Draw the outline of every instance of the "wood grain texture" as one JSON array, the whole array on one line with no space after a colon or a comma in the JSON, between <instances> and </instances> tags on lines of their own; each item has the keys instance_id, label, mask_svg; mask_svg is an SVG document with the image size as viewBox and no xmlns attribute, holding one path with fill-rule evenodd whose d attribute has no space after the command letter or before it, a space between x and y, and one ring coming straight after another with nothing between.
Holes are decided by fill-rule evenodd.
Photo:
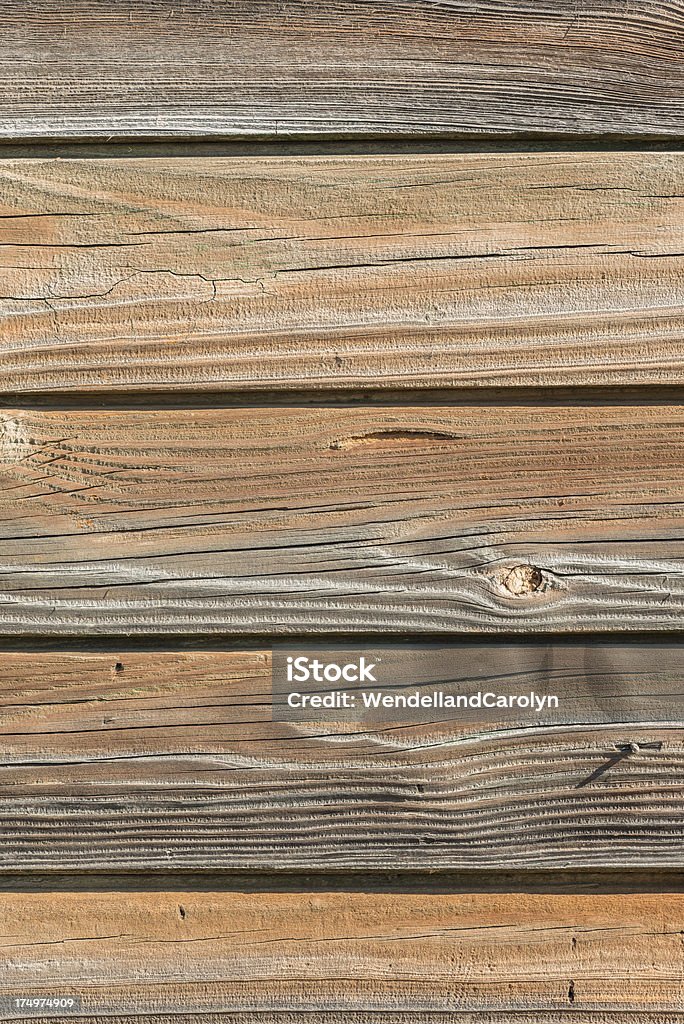
<instances>
[{"instance_id":1,"label":"wood grain texture","mask_svg":"<svg viewBox=\"0 0 684 1024\"><path fill-rule=\"evenodd\" d=\"M568 693L577 677L585 682L589 696L576 705L572 724L541 726L530 713L498 722L427 721L420 724L290 723L272 721L269 651L138 651L122 646L110 652L4 652L0 664L0 872L249 870L254 871L354 871L365 881L372 870L620 868L682 868L681 820L684 807L684 737L681 711L668 722L653 720L659 694L681 690L682 642L604 641L585 646L557 640L547 648L494 642L453 645L453 679L472 677L495 687L516 671L522 686ZM640 699L643 711L638 724L624 715L625 693ZM606 699L607 679L616 693Z\"/></svg>"},{"instance_id":2,"label":"wood grain texture","mask_svg":"<svg viewBox=\"0 0 684 1024\"><path fill-rule=\"evenodd\" d=\"M3 391L303 388L684 383L684 155L675 153L554 153L359 157L244 157L0 160L0 372Z\"/></svg>"},{"instance_id":3,"label":"wood grain texture","mask_svg":"<svg viewBox=\"0 0 684 1024\"><path fill-rule=\"evenodd\" d=\"M331 1010L309 1011L228 1011L213 1013L199 1013L161 1014L145 1012L142 1017L146 1024L568 1024L568 1013L564 1011L502 1011L497 1010L453 1011L373 1011L371 1016L368 1011ZM625 1024L625 1019L631 1024L682 1024L684 1014L677 1011L630 1011L627 1019L624 1011L580 1011L572 1011L572 1020L582 1024ZM79 1024L132 1024L141 1020L141 1016L112 1014L104 1016L89 1013L78 1016ZM58 1017L41 1017L42 1024L63 1024L64 1016ZM23 1018L11 1018L19 1024L33 1024L35 1017Z\"/></svg>"},{"instance_id":4,"label":"wood grain texture","mask_svg":"<svg viewBox=\"0 0 684 1024\"><path fill-rule=\"evenodd\" d=\"M599 404L579 398L480 405L460 395L440 405L293 406L243 408L5 409L0 418L0 629L6 633L249 633L557 631L679 629L684 605L682 518L684 411L681 399L664 396L639 401L618 395Z\"/></svg>"},{"instance_id":5,"label":"wood grain texture","mask_svg":"<svg viewBox=\"0 0 684 1024\"><path fill-rule=\"evenodd\" d=\"M103 0L4 2L0 6L3 28L0 68L3 90L2 138L115 138L143 136L342 136L550 133L556 135L611 134L666 138L684 134L684 9L680 0L581 0L496 0L450 0L446 4L420 0L341 0L323 5L307 0L204 1L185 7L169 0L125 0L114 5Z\"/></svg>"},{"instance_id":6,"label":"wood grain texture","mask_svg":"<svg viewBox=\"0 0 684 1024\"><path fill-rule=\"evenodd\" d=\"M44 895L20 893L0 896L4 926L0 946L0 993L81 994L85 1011L94 1015L201 1014L230 1010L307 1012L374 1011L429 1013L489 1011L551 1011L593 1012L595 1021L603 1011L681 1012L684 982L684 955L681 938L684 915L683 895L556 896L523 894L385 895L359 892L309 893L294 894L232 893L95 893ZM539 1024L558 1019L539 1012Z\"/></svg>"},{"instance_id":7,"label":"wood grain texture","mask_svg":"<svg viewBox=\"0 0 684 1024\"><path fill-rule=\"evenodd\" d=\"M236 1011L227 1010L214 1013L199 1013L161 1014L146 1012L141 1016L147 1024L568 1024L569 1014L565 1011L474 1010L426 1011L394 1011L390 1010L368 1011L331 1010ZM627 1018L624 1011L579 1011L572 1011L572 1020L582 1024L625 1024L626 1019L630 1024L682 1024L684 1014L677 1011L630 1011ZM104 1016L89 1013L78 1016L79 1024L133 1024L142 1018L133 1014L108 1014ZM58 1017L41 1017L42 1024L63 1024L64 1016ZM35 1017L23 1018L11 1018L19 1024L33 1024Z\"/></svg>"}]
</instances>

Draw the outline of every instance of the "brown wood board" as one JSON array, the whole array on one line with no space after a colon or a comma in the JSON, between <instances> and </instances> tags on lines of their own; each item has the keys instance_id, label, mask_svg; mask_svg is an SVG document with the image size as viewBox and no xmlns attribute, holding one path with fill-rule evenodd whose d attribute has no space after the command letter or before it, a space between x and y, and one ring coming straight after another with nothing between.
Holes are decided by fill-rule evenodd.
<instances>
[{"instance_id":1,"label":"brown wood board","mask_svg":"<svg viewBox=\"0 0 684 1024\"><path fill-rule=\"evenodd\" d=\"M453 679L471 678L495 689L514 672L522 689L570 691L573 679L583 679L587 694L564 724L542 725L526 712L466 725L457 718L410 723L296 723L272 721L269 650L144 651L122 645L108 652L3 652L0 662L0 743L3 752L0 785L0 870L13 872L246 870L355 871L363 890L370 870L586 868L681 868L684 753L681 712L669 721L655 721L652 709L663 694L681 691L682 642L606 640L583 643L557 640L542 645L487 641L452 644ZM642 702L643 714L636 722L624 714L624 693ZM429 662L432 648L423 644L421 657Z\"/></svg>"},{"instance_id":2,"label":"brown wood board","mask_svg":"<svg viewBox=\"0 0 684 1024\"><path fill-rule=\"evenodd\" d=\"M453 155L211 157L0 160L0 385L4 391L220 390L525 385L681 384L684 380L684 154L611 152Z\"/></svg>"},{"instance_id":3,"label":"brown wood board","mask_svg":"<svg viewBox=\"0 0 684 1024\"><path fill-rule=\"evenodd\" d=\"M3 28L0 69L4 99L0 136L7 138L100 138L173 137L422 136L547 134L574 137L593 135L669 138L684 135L684 12L680 1L574 0L450 0L449 4L420 0L343 0L322 5L309 0L226 2L207 0L185 6L166 0L84 0L75 4L49 0L29 3L4 1L0 6Z\"/></svg>"},{"instance_id":4,"label":"brown wood board","mask_svg":"<svg viewBox=\"0 0 684 1024\"><path fill-rule=\"evenodd\" d=\"M539 400L498 402L484 407L461 396L440 404L166 408L5 409L0 416L0 538L2 542L0 628L4 633L35 634L209 633L280 634L365 632L568 632L680 628L684 604L682 514L684 408L679 397Z\"/></svg>"},{"instance_id":5,"label":"brown wood board","mask_svg":"<svg viewBox=\"0 0 684 1024\"><path fill-rule=\"evenodd\" d=\"M0 944L0 994L80 994L86 1012L96 1015L197 1014L244 1011L370 1012L425 1014L505 1010L515 1019L555 1021L562 1011L572 1011L572 1019L598 1021L606 1011L647 1011L662 1022L681 1011L684 964L681 936L684 908L681 893L568 896L515 894L373 894L354 892L302 893L158 893L2 894L0 904L5 925Z\"/></svg>"}]
</instances>

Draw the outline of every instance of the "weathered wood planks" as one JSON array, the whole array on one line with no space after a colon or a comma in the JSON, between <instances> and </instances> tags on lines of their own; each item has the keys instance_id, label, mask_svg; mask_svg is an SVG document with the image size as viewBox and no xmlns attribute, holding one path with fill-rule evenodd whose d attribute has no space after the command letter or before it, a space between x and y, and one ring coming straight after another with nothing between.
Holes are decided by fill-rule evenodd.
<instances>
[{"instance_id":1,"label":"weathered wood planks","mask_svg":"<svg viewBox=\"0 0 684 1024\"><path fill-rule=\"evenodd\" d=\"M461 393L437 405L409 404L186 408L5 409L0 417L0 629L6 633L228 633L530 631L678 629L684 607L682 516L684 408L678 395L557 398L519 401L505 397L487 407Z\"/></svg>"},{"instance_id":2,"label":"weathered wood planks","mask_svg":"<svg viewBox=\"0 0 684 1024\"><path fill-rule=\"evenodd\" d=\"M230 1011L214 1013L184 1013L173 1015L146 1012L143 1019L148 1024L369 1024L369 1011L303 1010ZM373 1010L372 1024L501 1024L501 1011L435 1011L411 1010L405 1011ZM566 1011L513 1011L505 1011L504 1024L567 1024L568 1016ZM650 1012L646 1010L629 1010L629 1024L682 1024L684 1014L676 1010ZM79 1015L79 1024L139 1024L140 1016L107 1013L105 1017L95 1014ZM612 1011L578 1011L574 1018L581 1024L622 1024L624 1013L621 1021ZM62 1017L40 1017L44 1024L64 1024ZM12 1018L19 1024L30 1024L36 1017Z\"/></svg>"},{"instance_id":3,"label":"weathered wood planks","mask_svg":"<svg viewBox=\"0 0 684 1024\"><path fill-rule=\"evenodd\" d=\"M233 1011L228 1010L215 1013L184 1013L173 1015L146 1012L143 1018L146 1024L369 1024L369 1011L330 1010L304 1011L299 1010ZM501 1024L501 1011L407 1011L373 1010L372 1024ZM514 1011L505 1011L504 1024L567 1024L568 1014L564 1011ZM684 1015L678 1011L664 1011L629 1010L629 1024L682 1024ZM112 1014L104 1016L95 1014L79 1015L79 1024L138 1024L141 1016ZM581 1024L623 1024L612 1011L579 1011L574 1017ZM40 1017L44 1024L64 1024L62 1017ZM12 1018L19 1024L30 1024L36 1017Z\"/></svg>"},{"instance_id":4,"label":"weathered wood planks","mask_svg":"<svg viewBox=\"0 0 684 1024\"><path fill-rule=\"evenodd\" d=\"M11 996L76 995L82 1024L620 1024L684 1024L684 719L682 656L684 644L684 0L334 0L267 0L0 2L1 139L0 206L0 1019L22 1020ZM475 687L561 693L561 711L373 717L285 721L273 709L271 641L350 643L364 635L394 687L428 678L453 691Z\"/></svg>"},{"instance_id":5,"label":"weathered wood planks","mask_svg":"<svg viewBox=\"0 0 684 1024\"><path fill-rule=\"evenodd\" d=\"M450 136L464 134L624 135L666 138L684 134L684 12L680 0L582 0L513 0L493 3L476 0L394 2L390 0L341 0L323 6L310 0L227 2L208 0L186 7L167 0L96 0L68 5L49 0L20 4L2 2L3 39L0 53L3 99L2 138L108 138L192 136Z\"/></svg>"},{"instance_id":6,"label":"weathered wood planks","mask_svg":"<svg viewBox=\"0 0 684 1024\"><path fill-rule=\"evenodd\" d=\"M470 385L682 384L684 372L684 155L675 153L591 153L289 157L241 157L0 160L0 385L3 391L400 387Z\"/></svg>"},{"instance_id":7,"label":"weathered wood planks","mask_svg":"<svg viewBox=\"0 0 684 1024\"><path fill-rule=\"evenodd\" d=\"M230 869L269 871L477 869L682 866L681 823L684 806L684 745L681 710L659 722L656 707L681 693L683 643L609 640L582 643L556 640L547 645L484 642L452 644L454 680L472 678L494 688L515 672L522 687L569 693L578 679L590 696L575 702L571 725L539 726L531 714L477 724L435 720L417 724L286 723L272 721L270 659L268 650L144 651L122 645L108 652L3 652L0 661L0 743L3 765L0 777L0 871L152 871ZM627 699L644 708L638 723L624 713Z\"/></svg>"},{"instance_id":8,"label":"weathered wood planks","mask_svg":"<svg viewBox=\"0 0 684 1024\"><path fill-rule=\"evenodd\" d=\"M166 1014L144 1013L145 1024L370 1024L368 1011L359 1012L346 1010L298 1011L232 1011L192 1013L170 1016ZM373 1010L372 1024L501 1024L501 1011L407 1011ZM514 1011L505 1011L505 1024L567 1024L568 1014L564 1011ZM682 1024L684 1015L678 1011L664 1011L629 1010L629 1024ZM101 1016L88 1014L79 1016L79 1024L138 1024L140 1016L111 1014ZM580 1011L574 1017L582 1024L618 1024L619 1019L610 1011ZM63 1024L63 1017L41 1017L45 1024ZM12 1018L19 1024L27 1024L36 1017Z\"/></svg>"},{"instance_id":9,"label":"weathered wood planks","mask_svg":"<svg viewBox=\"0 0 684 1024\"><path fill-rule=\"evenodd\" d=\"M485 1015L471 1020L565 1020L560 1011L593 1022L610 1020L606 1011L649 1011L660 1022L681 1019L684 954L681 941L684 907L682 893L600 895L397 893L319 892L269 893L253 892L209 892L0 894L4 933L0 940L0 994L80 994L84 1011L92 1016L166 1014L175 1021L184 1015L241 1011L304 1014L326 1012L326 1021L343 1011L392 1014L411 1011L419 1021L447 1011L452 1021L479 1010ZM495 1011L507 1011L505 1018L488 1016Z\"/></svg>"}]
</instances>

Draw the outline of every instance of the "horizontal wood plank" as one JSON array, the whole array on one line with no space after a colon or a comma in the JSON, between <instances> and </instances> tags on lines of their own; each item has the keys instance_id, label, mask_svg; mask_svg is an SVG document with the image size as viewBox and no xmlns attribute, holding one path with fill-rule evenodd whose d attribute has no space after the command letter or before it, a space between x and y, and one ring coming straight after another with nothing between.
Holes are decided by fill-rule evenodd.
<instances>
[{"instance_id":1,"label":"horizontal wood plank","mask_svg":"<svg viewBox=\"0 0 684 1024\"><path fill-rule=\"evenodd\" d=\"M3 391L315 388L683 383L684 373L684 155L673 153L540 153L361 157L244 157L0 160L0 372Z\"/></svg>"},{"instance_id":2,"label":"horizontal wood plank","mask_svg":"<svg viewBox=\"0 0 684 1024\"><path fill-rule=\"evenodd\" d=\"M369 1021L369 1011L329 1010L232 1011L226 1010L213 1013L183 1013L171 1015L145 1012L142 1016L146 1024L501 1024L501 1012L496 1010L406 1011L382 1010L373 1012ZM568 1013L564 1011L513 1010L505 1012L505 1024L568 1024ZM683 1024L684 1014L676 1010L668 1011L629 1010L629 1024ZM573 1019L580 1024L625 1024L625 1011L581 1011L573 1012ZM110 1014L102 1015L88 1013L79 1015L79 1024L132 1024L141 1020L141 1016L130 1014ZM63 1024L64 1017L40 1016L43 1024ZM12 1018L19 1024L34 1024L36 1017Z\"/></svg>"},{"instance_id":3,"label":"horizontal wood plank","mask_svg":"<svg viewBox=\"0 0 684 1024\"><path fill-rule=\"evenodd\" d=\"M175 1015L247 1011L280 1012L330 1013L333 1022L340 1011L401 1013L413 1010L418 1021L448 1011L450 1020L469 1022L474 1011L508 1011L505 1020L550 1022L567 1019L561 1011L583 1021L609 1021L606 1011L649 1011L660 1022L681 1019L684 960L681 933L684 917L684 897L674 893L567 896L522 894L375 894L355 891L326 893L257 893L193 892L41 894L21 893L0 896L5 931L0 941L0 994L81 995L84 1011L92 1016L169 1014L172 1020L185 1019Z\"/></svg>"},{"instance_id":4,"label":"horizontal wood plank","mask_svg":"<svg viewBox=\"0 0 684 1024\"><path fill-rule=\"evenodd\" d=\"M501 1012L476 1010L470 1011L395 1011L391 1010L373 1011L369 1022L369 1011L331 1010L232 1011L225 1010L214 1013L183 1013L171 1015L146 1012L141 1016L133 1014L82 1014L78 1016L79 1024L133 1024L143 1019L146 1024L501 1024ZM568 1024L567 1011L514 1011L505 1011L505 1024ZM629 1024L683 1024L684 1014L678 1011L659 1011L638 1010L629 1012ZM582 1011L573 1012L573 1018L580 1024L625 1024L625 1011ZM63 1024L64 1017L40 1016L43 1024ZM34 1024L35 1017L11 1018L19 1024Z\"/></svg>"},{"instance_id":5,"label":"horizontal wood plank","mask_svg":"<svg viewBox=\"0 0 684 1024\"><path fill-rule=\"evenodd\" d=\"M293 871L447 870L561 868L683 868L681 823L684 806L684 738L681 699L682 641L604 641L585 644L556 640L551 645L459 642L448 648L454 681L476 680L495 689L515 673L521 687L570 694L579 680L585 692L563 724L542 725L530 712L463 724L458 717L408 722L281 722L272 718L269 650L141 651L123 645L108 652L4 652L0 664L0 872L228 870ZM655 710L668 694L679 710L660 721ZM641 713L624 713L628 694ZM421 658L428 662L435 652L424 646Z\"/></svg>"},{"instance_id":6,"label":"horizontal wood plank","mask_svg":"<svg viewBox=\"0 0 684 1024\"><path fill-rule=\"evenodd\" d=\"M680 628L684 606L682 515L684 407L680 398L540 401L478 405L460 396L438 405L358 405L207 408L5 409L0 417L0 631L27 634L220 633L269 634L336 633L362 630L394 633L474 631L563 632Z\"/></svg>"},{"instance_id":7,"label":"horizontal wood plank","mask_svg":"<svg viewBox=\"0 0 684 1024\"><path fill-rule=\"evenodd\" d=\"M212 1013L170 1015L145 1013L143 1018L146 1024L233 1024L369 1024L368 1011L331 1010L299 1011L227 1011ZM501 1024L501 1012L476 1011L374 1011L371 1020L372 1024ZM533 1011L506 1011L504 1024L567 1024L568 1014L563 1011ZM670 1012L637 1010L629 1013L629 1024L682 1024L684 1014L675 1010ZM573 1017L581 1024L624 1024L624 1011L578 1011ZM111 1014L104 1016L87 1014L79 1016L79 1024L131 1024L142 1019L138 1016ZM45 1024L62 1024L63 1017L41 1017ZM13 1018L20 1024L27 1024L36 1018Z\"/></svg>"},{"instance_id":8,"label":"horizontal wood plank","mask_svg":"<svg viewBox=\"0 0 684 1024\"><path fill-rule=\"evenodd\" d=\"M535 133L576 136L591 134L666 138L684 134L684 11L680 0L582 0L515 0L493 3L482 0L454 0L440 4L422 0L341 0L323 5L307 0L206 1L185 7L170 0L83 0L69 5L48 0L19 4L2 2L3 38L0 53L3 99L0 138L107 138L195 136L427 136Z\"/></svg>"}]
</instances>

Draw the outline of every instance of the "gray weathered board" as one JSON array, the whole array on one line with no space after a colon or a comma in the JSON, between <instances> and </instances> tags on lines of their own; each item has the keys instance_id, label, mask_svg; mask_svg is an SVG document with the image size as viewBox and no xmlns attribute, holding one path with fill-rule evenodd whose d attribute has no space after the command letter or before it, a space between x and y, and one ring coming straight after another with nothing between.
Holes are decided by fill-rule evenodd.
<instances>
[{"instance_id":1,"label":"gray weathered board","mask_svg":"<svg viewBox=\"0 0 684 1024\"><path fill-rule=\"evenodd\" d=\"M422 136L548 134L633 136L666 139L684 134L684 11L681 0L436 0L343 0L322 4L308 0L202 0L189 4L166 0L33 0L5 0L0 6L3 27L0 54L3 100L0 136L34 138L232 137L250 135L286 138L301 136Z\"/></svg>"},{"instance_id":2,"label":"gray weathered board","mask_svg":"<svg viewBox=\"0 0 684 1024\"><path fill-rule=\"evenodd\" d=\"M485 404L477 393L451 395L440 402L249 405L245 407L173 408L158 399L138 407L13 408L0 411L0 630L15 634L225 633L262 634L349 632L567 632L680 628L684 601L682 518L684 495L684 405L678 394L503 397Z\"/></svg>"}]
</instances>

